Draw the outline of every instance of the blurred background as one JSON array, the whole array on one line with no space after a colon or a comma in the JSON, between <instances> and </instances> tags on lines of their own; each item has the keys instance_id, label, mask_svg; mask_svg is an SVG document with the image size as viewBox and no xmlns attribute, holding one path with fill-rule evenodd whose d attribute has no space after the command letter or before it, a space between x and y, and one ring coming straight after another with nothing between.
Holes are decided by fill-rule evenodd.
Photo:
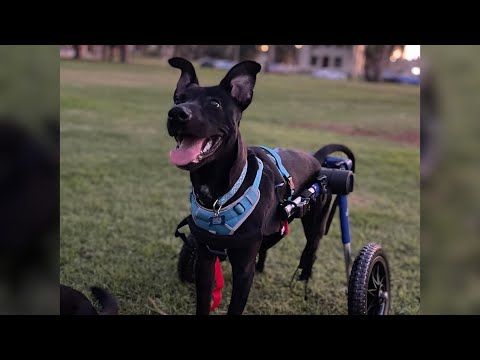
<instances>
[{"instance_id":1,"label":"blurred background","mask_svg":"<svg viewBox=\"0 0 480 360\"><path fill-rule=\"evenodd\" d=\"M171 57L178 56L187 58L191 61L197 61L200 66L204 67L227 70L241 60L254 60L260 63L266 72L289 74L307 74L317 78L334 79L357 79L369 81L381 81L420 85L420 45L61 45L61 57L65 59L117 61L126 63L138 58L166 60Z\"/></svg>"},{"instance_id":2,"label":"blurred background","mask_svg":"<svg viewBox=\"0 0 480 360\"><path fill-rule=\"evenodd\" d=\"M189 213L188 194L190 190L189 175L168 163L168 152L176 143L166 132L166 115L173 102L172 98L180 73L166 64L169 57L182 56L194 62L201 86L218 84L228 69L242 59L256 60L262 64L262 72L258 75L253 102L244 113L241 128L243 138L248 144L301 149L312 153L329 142L343 143L352 148L357 158L356 188L350 199L352 250L356 253L368 242L377 242L384 246L391 265L393 293L392 314L419 314L420 305L420 45L60 45L61 183L61 228L60 281L87 294L91 285L103 286L117 296L122 314L194 314L194 287L178 281L176 262L182 241L173 236L176 225ZM246 310L246 314L347 314L343 256L338 220L334 219L330 233L321 241L307 302L303 298L303 287L300 283L292 290L287 286L297 266L305 241L300 222L292 223L290 234L271 250L264 273L255 277ZM225 266L224 300L215 313L225 313L231 289L230 266Z\"/></svg>"},{"instance_id":3,"label":"blurred background","mask_svg":"<svg viewBox=\"0 0 480 360\"><path fill-rule=\"evenodd\" d=\"M479 141L480 131L478 117L479 112L478 87L480 76L480 66L477 60L480 55L480 46L456 45L428 46L424 45L422 49L423 68L421 90L421 116L422 138L421 162L422 166L422 219L422 314L478 314L480 310L480 246L479 242L480 224L480 193L477 187L480 180L480 172L478 167Z\"/></svg>"},{"instance_id":4,"label":"blurred background","mask_svg":"<svg viewBox=\"0 0 480 360\"><path fill-rule=\"evenodd\" d=\"M59 71L58 46L0 46L0 314L59 314L59 294L58 290L59 268L59 132Z\"/></svg>"}]
</instances>

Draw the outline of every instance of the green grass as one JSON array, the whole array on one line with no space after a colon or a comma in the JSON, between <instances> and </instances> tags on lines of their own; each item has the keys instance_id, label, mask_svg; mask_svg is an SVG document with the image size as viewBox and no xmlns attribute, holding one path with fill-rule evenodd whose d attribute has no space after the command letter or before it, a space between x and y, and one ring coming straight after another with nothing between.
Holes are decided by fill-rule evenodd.
<instances>
[{"instance_id":1,"label":"green grass","mask_svg":"<svg viewBox=\"0 0 480 360\"><path fill-rule=\"evenodd\" d=\"M61 64L61 282L85 292L94 284L106 287L118 297L122 314L156 314L158 309L170 314L193 314L195 310L194 287L178 281L175 264L182 242L173 236L176 225L189 211L188 193L190 189L188 173L169 165L168 152L175 144L166 132L166 114L172 103L172 94L179 76L178 69L150 64L114 64L65 61ZM355 255L365 243L373 241L383 244L390 261L393 291L392 313L397 314L417 314L420 302L420 234L419 147L411 142L403 143L400 134L419 134L419 89L407 86L319 80L306 77L260 74L257 78L254 101L244 114L241 126L243 138L247 143L296 148L313 151L330 142L346 143L357 155L356 189L351 198L350 212L352 244ZM256 275L245 314L347 314L344 267L338 220L335 218L330 234L321 241L310 287L311 294L307 302L303 298L303 287L300 283L291 291L288 284L297 265L305 242L300 221L293 222L290 235L269 251L265 273ZM199 68L198 75L202 85L212 85L219 82L224 72ZM226 286L222 303L216 313L226 312L231 292L231 273L229 264L223 263ZM371 131L371 135L351 136L328 130L332 124L354 131Z\"/></svg>"}]
</instances>

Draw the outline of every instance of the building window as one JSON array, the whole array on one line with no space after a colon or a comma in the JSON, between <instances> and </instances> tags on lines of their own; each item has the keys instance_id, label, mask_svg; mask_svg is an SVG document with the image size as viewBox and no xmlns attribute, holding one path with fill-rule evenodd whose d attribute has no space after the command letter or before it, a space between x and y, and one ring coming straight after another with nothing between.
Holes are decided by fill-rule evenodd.
<instances>
[{"instance_id":1,"label":"building window","mask_svg":"<svg viewBox=\"0 0 480 360\"><path fill-rule=\"evenodd\" d=\"M317 58L316 56L312 56L310 60L311 66L315 66L317 63Z\"/></svg>"},{"instance_id":2,"label":"building window","mask_svg":"<svg viewBox=\"0 0 480 360\"><path fill-rule=\"evenodd\" d=\"M342 58L340 57L335 57L334 62L334 66L338 68L342 67Z\"/></svg>"},{"instance_id":3,"label":"building window","mask_svg":"<svg viewBox=\"0 0 480 360\"><path fill-rule=\"evenodd\" d=\"M330 57L326 56L324 58L323 56L322 63L322 67L326 68L327 67L329 66L329 58Z\"/></svg>"}]
</instances>

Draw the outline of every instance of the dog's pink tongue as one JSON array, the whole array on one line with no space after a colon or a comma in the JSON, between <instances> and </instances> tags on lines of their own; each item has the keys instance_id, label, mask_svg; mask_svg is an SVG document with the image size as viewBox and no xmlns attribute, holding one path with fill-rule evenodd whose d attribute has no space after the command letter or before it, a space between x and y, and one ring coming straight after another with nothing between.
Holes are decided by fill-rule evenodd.
<instances>
[{"instance_id":1,"label":"dog's pink tongue","mask_svg":"<svg viewBox=\"0 0 480 360\"><path fill-rule=\"evenodd\" d=\"M181 143L179 148L170 151L170 160L174 165L179 166L183 166L188 164L195 160L201 152L203 143L205 139L204 138L186 137Z\"/></svg>"}]
</instances>

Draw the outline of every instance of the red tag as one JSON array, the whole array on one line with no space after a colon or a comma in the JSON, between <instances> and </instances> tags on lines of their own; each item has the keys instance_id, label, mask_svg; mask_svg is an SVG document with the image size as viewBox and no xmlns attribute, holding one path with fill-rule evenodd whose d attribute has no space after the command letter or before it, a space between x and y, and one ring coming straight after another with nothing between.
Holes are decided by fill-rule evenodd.
<instances>
[{"instance_id":1,"label":"red tag","mask_svg":"<svg viewBox=\"0 0 480 360\"><path fill-rule=\"evenodd\" d=\"M220 262L217 256L215 264L215 288L213 291L213 299L212 304L210 310L211 311L215 310L219 305L221 301L222 297L222 290L224 286L224 280Z\"/></svg>"}]
</instances>

